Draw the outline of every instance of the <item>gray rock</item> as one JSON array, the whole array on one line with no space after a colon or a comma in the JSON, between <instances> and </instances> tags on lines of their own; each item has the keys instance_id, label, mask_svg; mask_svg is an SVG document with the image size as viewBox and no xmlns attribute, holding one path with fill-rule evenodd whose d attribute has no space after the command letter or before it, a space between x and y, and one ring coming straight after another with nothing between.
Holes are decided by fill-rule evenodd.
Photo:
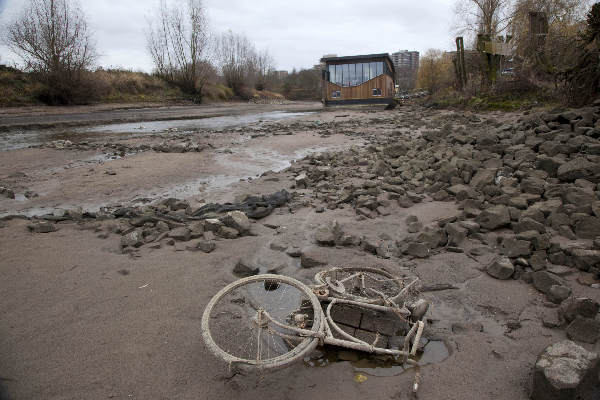
<instances>
[{"instance_id":1,"label":"gray rock","mask_svg":"<svg viewBox=\"0 0 600 400\"><path fill-rule=\"evenodd\" d=\"M579 238L586 239L594 239L600 235L600 218L589 216L591 217L583 218L576 223L574 229L575 233Z\"/></svg>"},{"instance_id":2,"label":"gray rock","mask_svg":"<svg viewBox=\"0 0 600 400\"><path fill-rule=\"evenodd\" d=\"M559 277L546 271L537 271L532 274L533 282L534 287L539 291L547 295L550 291L551 286L556 285L565 285L564 281Z\"/></svg>"},{"instance_id":3,"label":"gray rock","mask_svg":"<svg viewBox=\"0 0 600 400\"><path fill-rule=\"evenodd\" d=\"M14 191L5 187L0 187L0 196L11 199L15 199L16 196L15 195Z\"/></svg>"},{"instance_id":4,"label":"gray rock","mask_svg":"<svg viewBox=\"0 0 600 400\"><path fill-rule=\"evenodd\" d=\"M570 251L574 266L581 270L588 271L593 267L597 267L600 266L600 250L574 249Z\"/></svg>"},{"instance_id":5,"label":"gray rock","mask_svg":"<svg viewBox=\"0 0 600 400\"><path fill-rule=\"evenodd\" d=\"M315 239L318 244L328 246L333 246L336 241L336 236L334 232L333 233L333 228L329 225L322 225L316 230L315 235Z\"/></svg>"},{"instance_id":6,"label":"gray rock","mask_svg":"<svg viewBox=\"0 0 600 400\"><path fill-rule=\"evenodd\" d=\"M36 233L47 233L54 232L58 230L58 228L55 224L46 222L37 222L39 223L34 223L27 226L30 231Z\"/></svg>"},{"instance_id":7,"label":"gray rock","mask_svg":"<svg viewBox=\"0 0 600 400\"><path fill-rule=\"evenodd\" d=\"M542 250L538 251L534 251L529 261L530 265L534 271L536 271L543 270L547 265L547 254L545 250Z\"/></svg>"},{"instance_id":8,"label":"gray rock","mask_svg":"<svg viewBox=\"0 0 600 400\"><path fill-rule=\"evenodd\" d=\"M218 235L226 239L234 239L238 237L239 235L239 231L233 228L225 226L222 226L219 231Z\"/></svg>"},{"instance_id":9,"label":"gray rock","mask_svg":"<svg viewBox=\"0 0 600 400\"><path fill-rule=\"evenodd\" d=\"M300 257L301 261L301 266L304 268L312 268L322 266L328 264L328 256L325 250L313 247L310 247L302 249Z\"/></svg>"},{"instance_id":10,"label":"gray rock","mask_svg":"<svg viewBox=\"0 0 600 400\"><path fill-rule=\"evenodd\" d=\"M514 266L510 259L506 257L502 257L497 259L492 262L487 266L486 271L489 275L497 279L504 280L510 279L515 271Z\"/></svg>"},{"instance_id":11,"label":"gray rock","mask_svg":"<svg viewBox=\"0 0 600 400\"><path fill-rule=\"evenodd\" d=\"M566 329L566 333L568 338L573 340L580 341L586 343L594 344L600 337L600 321L596 319L589 318L585 318L577 316L569 325Z\"/></svg>"},{"instance_id":12,"label":"gray rock","mask_svg":"<svg viewBox=\"0 0 600 400\"><path fill-rule=\"evenodd\" d=\"M256 275L259 273L259 268L254 266L247 262L242 260L239 260L233 270L233 272L236 276L241 277L247 277L251 276Z\"/></svg>"},{"instance_id":13,"label":"gray rock","mask_svg":"<svg viewBox=\"0 0 600 400\"><path fill-rule=\"evenodd\" d=\"M484 210L482 212L476 219L476 221L482 228L491 230L499 228L510 224L511 220L509 211L507 207L503 205L498 205L491 207Z\"/></svg>"},{"instance_id":14,"label":"gray rock","mask_svg":"<svg viewBox=\"0 0 600 400\"><path fill-rule=\"evenodd\" d=\"M223 222L218 219L208 219L204 220L204 229L205 231L209 231L214 233L218 233L220 230L222 226L224 226Z\"/></svg>"},{"instance_id":15,"label":"gray rock","mask_svg":"<svg viewBox=\"0 0 600 400\"><path fill-rule=\"evenodd\" d=\"M542 313L541 317L543 326L549 328L556 328L564 325L565 321L557 309L545 309Z\"/></svg>"},{"instance_id":16,"label":"gray rock","mask_svg":"<svg viewBox=\"0 0 600 400\"><path fill-rule=\"evenodd\" d=\"M304 173L301 174L294 178L295 186L296 189L300 189L307 188L307 175Z\"/></svg>"},{"instance_id":17,"label":"gray rock","mask_svg":"<svg viewBox=\"0 0 600 400\"><path fill-rule=\"evenodd\" d=\"M472 178L469 184L473 187L480 189L487 185L493 184L495 180L497 169L480 169Z\"/></svg>"},{"instance_id":18,"label":"gray rock","mask_svg":"<svg viewBox=\"0 0 600 400\"><path fill-rule=\"evenodd\" d=\"M449 223L444 227L448 237L448 245L453 246L459 246L465 239L468 233L468 230L458 223Z\"/></svg>"},{"instance_id":19,"label":"gray rock","mask_svg":"<svg viewBox=\"0 0 600 400\"><path fill-rule=\"evenodd\" d=\"M145 243L142 229L137 229L123 236L120 241L121 247L139 247Z\"/></svg>"},{"instance_id":20,"label":"gray rock","mask_svg":"<svg viewBox=\"0 0 600 400\"><path fill-rule=\"evenodd\" d=\"M189 228L185 227L180 227L172 230L168 233L168 237L169 237L175 240L185 242L189 241L191 237L191 232Z\"/></svg>"},{"instance_id":21,"label":"gray rock","mask_svg":"<svg viewBox=\"0 0 600 400\"><path fill-rule=\"evenodd\" d=\"M406 253L412 256L420 258L426 258L430 255L430 251L427 245L423 243L413 242L412 242L407 245Z\"/></svg>"},{"instance_id":22,"label":"gray rock","mask_svg":"<svg viewBox=\"0 0 600 400\"><path fill-rule=\"evenodd\" d=\"M527 217L522 217L519 222L513 225L513 229L515 233L519 233L527 231L534 230L540 233L545 233L546 231L545 225L531 218Z\"/></svg>"},{"instance_id":23,"label":"gray rock","mask_svg":"<svg viewBox=\"0 0 600 400\"><path fill-rule=\"evenodd\" d=\"M514 237L510 237L502 240L502 254L512 258L523 256L527 256L531 254L531 242L524 240L520 240Z\"/></svg>"},{"instance_id":24,"label":"gray rock","mask_svg":"<svg viewBox=\"0 0 600 400\"><path fill-rule=\"evenodd\" d=\"M186 246L186 249L190 251L201 251L205 253L209 253L216 249L216 243L213 241L209 241L202 239L201 239L194 242L193 242Z\"/></svg>"},{"instance_id":25,"label":"gray rock","mask_svg":"<svg viewBox=\"0 0 600 400\"><path fill-rule=\"evenodd\" d=\"M548 299L554 303L559 304L570 296L571 290L569 287L560 285L552 285L549 290L547 295Z\"/></svg>"},{"instance_id":26,"label":"gray rock","mask_svg":"<svg viewBox=\"0 0 600 400\"><path fill-rule=\"evenodd\" d=\"M250 222L246 214L240 211L229 211L222 219L222 221L227 227L232 228L241 233L249 232L250 228Z\"/></svg>"},{"instance_id":27,"label":"gray rock","mask_svg":"<svg viewBox=\"0 0 600 400\"><path fill-rule=\"evenodd\" d=\"M600 310L600 304L596 301L592 299L588 298L570 298L561 303L560 309L562 316L569 322L573 321L577 316L581 316L585 318L595 318Z\"/></svg>"},{"instance_id":28,"label":"gray rock","mask_svg":"<svg viewBox=\"0 0 600 400\"><path fill-rule=\"evenodd\" d=\"M571 400L575 399L588 400L593 400L598 392L598 381L599 359L598 354L589 351L569 340L565 340L554 344L546 348L538 358L534 367L533 388L531 395L531 400Z\"/></svg>"},{"instance_id":29,"label":"gray rock","mask_svg":"<svg viewBox=\"0 0 600 400\"><path fill-rule=\"evenodd\" d=\"M586 179L596 181L600 169L600 166L583 158L577 158L560 166L557 171L557 177L563 181L573 181L577 179Z\"/></svg>"}]
</instances>

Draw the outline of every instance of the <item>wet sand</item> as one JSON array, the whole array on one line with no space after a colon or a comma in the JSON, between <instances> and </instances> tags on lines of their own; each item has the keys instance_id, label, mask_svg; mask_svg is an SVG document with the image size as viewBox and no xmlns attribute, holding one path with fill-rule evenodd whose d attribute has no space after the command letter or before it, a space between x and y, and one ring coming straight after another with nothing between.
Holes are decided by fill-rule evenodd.
<instances>
[{"instance_id":1,"label":"wet sand","mask_svg":"<svg viewBox=\"0 0 600 400\"><path fill-rule=\"evenodd\" d=\"M388 217L361 220L350 206L317 213L317 207L327 204L307 190L296 190L305 205L292 208L282 207L269 216L251 224L252 235L231 240L217 239L217 249L209 254L187 251L180 243L155 249L145 246L131 255L120 252L120 236L110 232L112 221L59 223L59 231L42 235L29 232L25 219L0 220L0 393L8 399L266 399L400 399L409 398L414 370L391 376L371 376L346 360L315 368L300 362L281 370L230 375L226 365L207 350L201 337L200 320L206 304L219 289L238 278L231 271L240 259L267 268L279 267L279 273L310 283L317 269L300 268L298 260L271 248L273 242L302 247L315 246L314 234L319 226L337 221L356 234L374 237L384 235L395 237L406 233L406 216L415 215L425 226L460 213L455 203L428 199L407 209L391 204ZM421 109L401 108L394 111L336 110L266 124L258 136L252 126L215 133L195 132L195 140L211 144L212 150L183 154L146 151L111 161L89 160L102 155L95 150L39 148L2 152L0 159L0 182L15 188L17 194L35 190L39 197L18 200L0 199L0 214L44 213L55 208L81 207L92 210L113 203L128 205L143 197L153 202L170 196L184 198L194 204L204 201L232 201L244 194L266 194L292 187L296 174L285 167L309 152L337 151L376 142L378 136L401 130L390 118L411 123ZM401 258L383 259L354 247L325 248L330 265L380 266L398 275L418 276L425 286L448 284L456 289L422 293L432 304L428 319L427 338L445 343L449 358L423 367L419 399L528 399L532 366L537 355L549 344L566 337L563 330L544 328L539 316L544 309L545 297L520 280L498 281L481 270L494 256L486 253L476 260L465 253L440 252L427 259ZM576 284L570 277L576 295L599 296L592 290ZM164 140L153 136L123 141L128 142ZM358 384L355 374L364 373L368 380ZM522 325L517 331L508 328L515 319ZM465 329L453 329L456 323L468 323ZM415 123L414 133L422 127Z\"/></svg>"}]
</instances>

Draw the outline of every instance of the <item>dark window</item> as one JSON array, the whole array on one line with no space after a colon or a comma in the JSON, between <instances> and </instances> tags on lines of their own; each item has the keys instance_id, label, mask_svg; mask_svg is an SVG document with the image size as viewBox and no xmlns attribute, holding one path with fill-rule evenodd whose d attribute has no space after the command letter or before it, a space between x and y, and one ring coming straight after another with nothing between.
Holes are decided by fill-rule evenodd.
<instances>
[{"instance_id":1,"label":"dark window","mask_svg":"<svg viewBox=\"0 0 600 400\"><path fill-rule=\"evenodd\" d=\"M341 97L341 91L337 90L339 91L333 91L332 94L332 98L337 98Z\"/></svg>"},{"instance_id":2,"label":"dark window","mask_svg":"<svg viewBox=\"0 0 600 400\"><path fill-rule=\"evenodd\" d=\"M379 88L373 88L372 91L372 96L381 96L382 94L381 89Z\"/></svg>"},{"instance_id":3,"label":"dark window","mask_svg":"<svg viewBox=\"0 0 600 400\"><path fill-rule=\"evenodd\" d=\"M335 82L335 65L329 65L328 68L329 73L328 80L330 82Z\"/></svg>"}]
</instances>

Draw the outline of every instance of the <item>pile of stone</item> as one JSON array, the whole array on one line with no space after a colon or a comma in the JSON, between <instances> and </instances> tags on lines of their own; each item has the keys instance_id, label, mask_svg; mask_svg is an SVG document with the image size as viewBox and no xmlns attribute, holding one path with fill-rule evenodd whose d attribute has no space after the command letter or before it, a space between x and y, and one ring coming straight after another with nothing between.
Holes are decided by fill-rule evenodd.
<instances>
[{"instance_id":1,"label":"pile of stone","mask_svg":"<svg viewBox=\"0 0 600 400\"><path fill-rule=\"evenodd\" d=\"M33 233L48 233L58 230L56 223L65 221L114 220L109 227L110 232L121 235L120 248L125 252L130 252L145 245L157 248L163 243L169 245L184 243L187 250L210 252L216 248L215 238L233 239L250 234L250 218L259 219L268 215L291 200L289 193L283 190L270 195L256 196L247 196L242 202L233 204L206 204L193 207L189 202L174 198L166 199L155 205L124 207L104 207L96 212L88 212L79 207L67 210L59 208L52 213L32 219L28 227Z\"/></svg>"},{"instance_id":2,"label":"pile of stone","mask_svg":"<svg viewBox=\"0 0 600 400\"><path fill-rule=\"evenodd\" d=\"M381 254L408 255L427 258L437 247L459 252L469 248L469 243L482 243L498 252L498 257L485 270L496 279L521 279L531 283L551 301L558 304L571 300L571 288L562 276L578 270L592 274L582 275L581 283L594 287L600 286L600 100L591 107L551 114L531 115L512 123L503 123L490 119L467 119L461 115L449 116L445 125L436 130L429 130L415 137L394 134L373 140L366 148L312 156L290 167L296 175L294 188L308 192L331 209L350 204L360 218L377 218L389 214L388 206L395 201L400 207L409 207L427 197L437 201L456 201L462 213L457 218L441 221L434 226L424 227L415 219L407 220L409 235L372 246L362 244L362 240L353 239L348 242ZM334 229L323 227L317 242L322 244L339 243L340 239ZM588 322L577 318L577 324L587 326L591 338L598 337L597 312Z\"/></svg>"}]
</instances>

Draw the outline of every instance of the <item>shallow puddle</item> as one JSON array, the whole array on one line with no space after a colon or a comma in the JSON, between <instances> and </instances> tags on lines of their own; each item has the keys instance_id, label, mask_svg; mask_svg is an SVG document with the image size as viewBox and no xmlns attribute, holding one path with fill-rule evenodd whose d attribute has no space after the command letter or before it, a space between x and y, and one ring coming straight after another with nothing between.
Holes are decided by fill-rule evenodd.
<instances>
[{"instance_id":1,"label":"shallow puddle","mask_svg":"<svg viewBox=\"0 0 600 400\"><path fill-rule=\"evenodd\" d=\"M365 353L341 348L327 346L320 348L314 353L304 359L305 366L312 368L319 368L328 366L338 362L349 362L354 368L354 372L373 376L384 377L397 376L414 367L408 364L404 365L401 358L375 355ZM420 366L442 362L450 356L448 348L443 341L430 341L426 339L421 339L425 342L423 352L416 357Z\"/></svg>"},{"instance_id":2,"label":"shallow puddle","mask_svg":"<svg viewBox=\"0 0 600 400\"><path fill-rule=\"evenodd\" d=\"M110 141L115 139L130 138L135 138L170 132L179 133L194 132L200 129L222 129L269 121L274 121L312 114L316 112L288 112L278 111L265 113L212 117L198 119L151 121L147 122L125 123L98 125L86 127L43 129L18 129L0 133L0 151L14 150L41 145L47 142L59 140L69 140L73 142L96 140Z\"/></svg>"}]
</instances>

